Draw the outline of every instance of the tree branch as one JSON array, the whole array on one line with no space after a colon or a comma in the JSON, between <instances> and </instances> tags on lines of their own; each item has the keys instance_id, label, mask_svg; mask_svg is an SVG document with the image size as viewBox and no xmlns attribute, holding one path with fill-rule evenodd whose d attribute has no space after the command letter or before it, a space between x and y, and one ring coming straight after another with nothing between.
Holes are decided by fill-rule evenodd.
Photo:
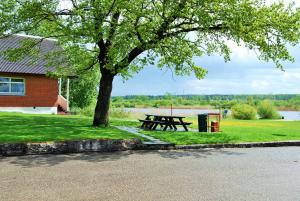
<instances>
[{"instance_id":1,"label":"tree branch","mask_svg":"<svg viewBox=\"0 0 300 201\"><path fill-rule=\"evenodd\" d=\"M177 35L181 33L186 33L194 31L218 31L227 29L228 27L223 24L218 24L218 25L206 28L200 27L184 28L180 29L176 31L167 33L163 35L161 39L167 38L168 37L172 37Z\"/></svg>"},{"instance_id":2,"label":"tree branch","mask_svg":"<svg viewBox=\"0 0 300 201\"><path fill-rule=\"evenodd\" d=\"M147 49L145 49L141 47L137 47L133 48L129 53L128 56L124 58L121 62L119 62L117 66L115 74L116 73L117 75L118 71L119 71L125 68L138 56L146 50Z\"/></svg>"},{"instance_id":3,"label":"tree branch","mask_svg":"<svg viewBox=\"0 0 300 201\"><path fill-rule=\"evenodd\" d=\"M111 24L108 37L106 43L106 48L109 48L111 46L113 37L116 31L116 29L118 25L118 23L120 16L121 13L118 11L112 15Z\"/></svg>"}]
</instances>

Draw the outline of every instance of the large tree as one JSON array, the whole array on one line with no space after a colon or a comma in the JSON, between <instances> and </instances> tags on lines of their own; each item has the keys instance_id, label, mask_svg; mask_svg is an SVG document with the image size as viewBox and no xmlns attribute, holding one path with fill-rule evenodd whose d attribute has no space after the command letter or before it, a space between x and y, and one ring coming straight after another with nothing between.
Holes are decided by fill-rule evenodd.
<instances>
[{"instance_id":1,"label":"large tree","mask_svg":"<svg viewBox=\"0 0 300 201\"><path fill-rule=\"evenodd\" d=\"M286 48L290 45L296 45L300 39L299 29L300 11L292 5L286 5L282 3L266 4L264 0L114 0L4 0L0 1L0 32L4 35L18 33L36 32L47 38L56 38L65 50L70 62L80 71L91 69L95 66L100 69L101 77L93 124L93 126L108 125L109 121L108 114L113 80L116 75L120 75L126 77L139 70L147 64L155 64L160 68L166 67L172 69L177 75L185 75L194 72L199 79L205 75L206 70L193 62L193 57L213 54L217 53L224 56L227 62L230 57L230 47L228 41L232 41L238 45L245 46L256 51L259 59L266 61L273 61L278 67L282 69L281 61L293 59ZM33 47L32 43L28 43L27 47Z\"/></svg>"}]
</instances>

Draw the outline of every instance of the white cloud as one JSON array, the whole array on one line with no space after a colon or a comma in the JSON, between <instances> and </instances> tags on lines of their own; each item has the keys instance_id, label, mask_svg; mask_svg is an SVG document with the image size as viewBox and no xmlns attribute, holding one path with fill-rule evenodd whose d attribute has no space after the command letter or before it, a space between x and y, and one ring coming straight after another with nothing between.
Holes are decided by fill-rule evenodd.
<instances>
[{"instance_id":1,"label":"white cloud","mask_svg":"<svg viewBox=\"0 0 300 201\"><path fill-rule=\"evenodd\" d=\"M233 42L228 42L228 46L232 49L231 61L225 64L221 57L216 56L196 58L195 61L198 65L207 68L209 72L206 78L202 80L197 80L194 76L178 77L173 78L171 73L161 71L154 67L147 67L138 74L124 83L120 78L115 79L113 95L129 95L138 94L151 95L160 95L169 92L173 94L263 94L294 93L300 93L300 64L299 45L293 48L289 47L292 55L296 57L296 63L294 64L288 62L284 64L286 72L276 69L274 64L259 61L254 51L248 49L242 44L240 47ZM277 0L267 0L268 3L273 2L280 2ZM285 0L284 3L289 3L293 0ZM295 3L300 7L300 0ZM189 36L193 39L193 34Z\"/></svg>"},{"instance_id":2,"label":"white cloud","mask_svg":"<svg viewBox=\"0 0 300 201\"><path fill-rule=\"evenodd\" d=\"M240 79L233 79L229 78L227 79L221 76L218 78L208 78L201 80L194 79L190 80L186 80L184 84L187 93L196 94L247 94L276 93L300 93L300 68L296 69L289 69L286 73L275 69L273 71L259 70L255 73L255 71L249 72L245 72L245 75L240 75Z\"/></svg>"},{"instance_id":3,"label":"white cloud","mask_svg":"<svg viewBox=\"0 0 300 201\"><path fill-rule=\"evenodd\" d=\"M250 88L255 89L265 90L271 87L271 82L264 80L253 80L252 79Z\"/></svg>"},{"instance_id":4,"label":"white cloud","mask_svg":"<svg viewBox=\"0 0 300 201\"><path fill-rule=\"evenodd\" d=\"M266 3L269 4L280 2L284 2L286 4L295 3L296 6L300 6L300 4L299 0L282 0L284 1L280 0L267 0Z\"/></svg>"},{"instance_id":5,"label":"white cloud","mask_svg":"<svg viewBox=\"0 0 300 201\"><path fill-rule=\"evenodd\" d=\"M294 69L292 70L286 70L288 71L284 72L283 77L284 80L288 81L292 80L296 80L299 81L299 86L300 84L300 69ZM300 89L300 86L299 87Z\"/></svg>"},{"instance_id":6,"label":"white cloud","mask_svg":"<svg viewBox=\"0 0 300 201\"><path fill-rule=\"evenodd\" d=\"M231 54L231 58L235 58L233 59L243 61L255 60L257 57L254 50L250 50L249 48L245 47L246 46L242 43L239 45L232 41L228 41L227 44L229 48L230 48L232 52Z\"/></svg>"},{"instance_id":7,"label":"white cloud","mask_svg":"<svg viewBox=\"0 0 300 201\"><path fill-rule=\"evenodd\" d=\"M72 7L72 2L69 0L60 0L58 7L60 9L71 9Z\"/></svg>"}]
</instances>

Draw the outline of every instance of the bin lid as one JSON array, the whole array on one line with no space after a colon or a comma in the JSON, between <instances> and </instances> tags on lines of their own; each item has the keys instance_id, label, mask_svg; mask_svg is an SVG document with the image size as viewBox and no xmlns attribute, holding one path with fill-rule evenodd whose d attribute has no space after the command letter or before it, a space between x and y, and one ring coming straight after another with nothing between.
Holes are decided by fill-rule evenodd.
<instances>
[{"instance_id":1,"label":"bin lid","mask_svg":"<svg viewBox=\"0 0 300 201\"><path fill-rule=\"evenodd\" d=\"M201 113L203 114L198 114L198 116L208 116L208 113Z\"/></svg>"}]
</instances>

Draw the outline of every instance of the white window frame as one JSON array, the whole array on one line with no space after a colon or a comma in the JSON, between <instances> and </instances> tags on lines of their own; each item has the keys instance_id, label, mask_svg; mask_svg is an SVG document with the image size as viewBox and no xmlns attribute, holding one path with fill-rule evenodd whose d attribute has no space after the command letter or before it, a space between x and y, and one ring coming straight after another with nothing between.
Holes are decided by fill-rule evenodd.
<instances>
[{"instance_id":1,"label":"white window frame","mask_svg":"<svg viewBox=\"0 0 300 201\"><path fill-rule=\"evenodd\" d=\"M9 84L9 92L0 92L0 96L5 95L21 96L25 96L26 92L25 89L26 91L26 85L25 78L18 77L14 77L0 76L0 78L10 79L9 80L8 82L0 81L0 83L4 83ZM21 82L14 82L10 81L13 79L18 79L23 80L23 83L24 89L23 91L25 92L21 93L11 92L11 84L20 84Z\"/></svg>"}]
</instances>

